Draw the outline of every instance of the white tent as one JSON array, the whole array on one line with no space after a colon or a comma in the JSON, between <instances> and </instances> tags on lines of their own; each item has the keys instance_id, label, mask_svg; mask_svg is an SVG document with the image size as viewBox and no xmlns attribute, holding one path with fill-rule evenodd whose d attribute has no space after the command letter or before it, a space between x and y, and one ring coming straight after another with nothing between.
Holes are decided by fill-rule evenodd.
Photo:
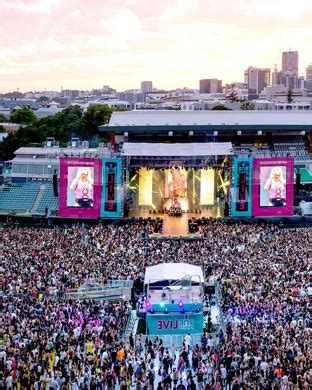
<instances>
[{"instance_id":1,"label":"white tent","mask_svg":"<svg viewBox=\"0 0 312 390\"><path fill-rule=\"evenodd\" d=\"M168 280L180 280L186 277L191 277L193 282L199 282L204 283L204 277L203 272L201 267L185 263L165 263L152 266L146 268L145 275L144 284L154 283L159 281Z\"/></svg>"}]
</instances>

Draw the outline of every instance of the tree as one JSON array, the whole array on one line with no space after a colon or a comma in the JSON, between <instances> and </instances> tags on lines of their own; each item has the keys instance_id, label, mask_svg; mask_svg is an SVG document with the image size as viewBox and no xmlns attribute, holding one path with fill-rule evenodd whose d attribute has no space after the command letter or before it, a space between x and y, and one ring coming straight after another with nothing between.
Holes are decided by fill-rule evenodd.
<instances>
[{"instance_id":1,"label":"tree","mask_svg":"<svg viewBox=\"0 0 312 390\"><path fill-rule=\"evenodd\" d=\"M22 107L24 108L19 109L12 114L11 113L10 120L13 124L14 123L26 125L33 123L37 120L37 119L35 115L31 109L26 107Z\"/></svg>"},{"instance_id":2,"label":"tree","mask_svg":"<svg viewBox=\"0 0 312 390\"><path fill-rule=\"evenodd\" d=\"M46 104L51 100L46 96L42 96L37 99L37 103L42 104Z\"/></svg>"},{"instance_id":3,"label":"tree","mask_svg":"<svg viewBox=\"0 0 312 390\"><path fill-rule=\"evenodd\" d=\"M292 103L293 101L293 92L292 88L289 87L288 91L287 92L287 101L288 103Z\"/></svg>"},{"instance_id":4,"label":"tree","mask_svg":"<svg viewBox=\"0 0 312 390\"><path fill-rule=\"evenodd\" d=\"M71 106L56 114L43 118L37 120L25 126L20 128L14 133L8 135L0 144L0 160L8 160L14 158L14 153L19 147L26 146L35 143L41 144L45 141L47 137L53 137L60 142L60 146L66 146L66 143L74 136L84 140L95 140L104 136L98 131L98 126L109 122L112 111L107 105L96 105L91 107L84 113L80 106Z\"/></svg>"},{"instance_id":5,"label":"tree","mask_svg":"<svg viewBox=\"0 0 312 390\"><path fill-rule=\"evenodd\" d=\"M0 114L0 123L4 123L8 122L8 119L2 114Z\"/></svg>"},{"instance_id":6,"label":"tree","mask_svg":"<svg viewBox=\"0 0 312 390\"><path fill-rule=\"evenodd\" d=\"M108 106L104 104L98 104L94 105L90 105L85 113L84 113L83 117L86 124L86 129L91 132L93 133L97 133L98 131L98 126L108 123L111 115L112 113L112 109Z\"/></svg>"},{"instance_id":7,"label":"tree","mask_svg":"<svg viewBox=\"0 0 312 390\"><path fill-rule=\"evenodd\" d=\"M227 101L232 102L238 102L239 100L237 91L234 89L235 85L236 84L227 84L225 88L225 97Z\"/></svg>"},{"instance_id":8,"label":"tree","mask_svg":"<svg viewBox=\"0 0 312 390\"><path fill-rule=\"evenodd\" d=\"M228 108L224 105L222 104L221 104L218 104L214 106L211 110L232 110Z\"/></svg>"},{"instance_id":9,"label":"tree","mask_svg":"<svg viewBox=\"0 0 312 390\"><path fill-rule=\"evenodd\" d=\"M244 99L242 101L241 99L240 108L242 110L255 110L255 106L254 103L249 101L250 100Z\"/></svg>"}]
</instances>

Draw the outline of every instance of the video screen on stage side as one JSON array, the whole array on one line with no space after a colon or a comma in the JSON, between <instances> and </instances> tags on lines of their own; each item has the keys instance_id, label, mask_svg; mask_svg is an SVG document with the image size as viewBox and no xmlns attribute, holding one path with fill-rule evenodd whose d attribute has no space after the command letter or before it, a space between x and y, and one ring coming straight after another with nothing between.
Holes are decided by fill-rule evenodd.
<instances>
[{"instance_id":1,"label":"video screen on stage side","mask_svg":"<svg viewBox=\"0 0 312 390\"><path fill-rule=\"evenodd\" d=\"M286 166L275 166L260 166L260 184L259 188L260 192L260 207L285 207L287 202L286 195Z\"/></svg>"},{"instance_id":2,"label":"video screen on stage side","mask_svg":"<svg viewBox=\"0 0 312 390\"><path fill-rule=\"evenodd\" d=\"M67 201L66 203L67 207L86 208L93 208L94 198L94 193L93 189L94 185L94 167L73 167L69 166L67 169Z\"/></svg>"},{"instance_id":3,"label":"video screen on stage side","mask_svg":"<svg viewBox=\"0 0 312 390\"><path fill-rule=\"evenodd\" d=\"M129 185L132 195L132 206L149 206L156 209L170 208L174 202L178 202L183 210L191 209L194 207L214 205L215 199L215 171L212 169L191 169L187 170L183 167L173 167L169 169L155 169L139 168L130 172Z\"/></svg>"},{"instance_id":4,"label":"video screen on stage side","mask_svg":"<svg viewBox=\"0 0 312 390\"><path fill-rule=\"evenodd\" d=\"M78 218L99 218L100 214L101 192L102 188L101 173L102 163L101 165L101 160L89 158L60 158L60 184L59 207L59 215L63 217Z\"/></svg>"},{"instance_id":5,"label":"video screen on stage side","mask_svg":"<svg viewBox=\"0 0 312 390\"><path fill-rule=\"evenodd\" d=\"M283 158L257 158L253 160L252 194L252 216L288 216L293 215L293 199L294 195L293 191L294 181L294 159L290 157Z\"/></svg>"}]
</instances>

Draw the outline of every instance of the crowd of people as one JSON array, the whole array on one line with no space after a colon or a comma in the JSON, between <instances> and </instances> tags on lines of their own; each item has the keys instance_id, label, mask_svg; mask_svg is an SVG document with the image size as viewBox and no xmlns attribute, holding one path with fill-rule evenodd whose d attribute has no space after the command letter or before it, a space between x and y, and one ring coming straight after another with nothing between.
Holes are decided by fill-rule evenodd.
<instances>
[{"instance_id":1,"label":"crowd of people","mask_svg":"<svg viewBox=\"0 0 312 390\"><path fill-rule=\"evenodd\" d=\"M159 229L159 220L151 219L111 225L56 227L51 229L10 226L0 230L2 281L0 337L0 387L9 390L49 390L155 389L308 389L312 387L311 350L311 276L311 229L290 230L264 224L227 224L221 220L201 220L196 227L203 236L203 240L149 240L148 235ZM84 300L64 300L64 292L77 288L88 280L95 279L105 282L112 279L130 279L136 281L144 278L145 267L163 262L184 262L202 266L206 274L211 272L220 285L222 294L221 306L226 326L215 335L203 334L199 344L192 343L192 335L187 335L181 345L166 346L161 339L153 337L124 337L124 331L131 304L122 300L113 302ZM62 294L51 294L56 291Z\"/></svg>"}]
</instances>

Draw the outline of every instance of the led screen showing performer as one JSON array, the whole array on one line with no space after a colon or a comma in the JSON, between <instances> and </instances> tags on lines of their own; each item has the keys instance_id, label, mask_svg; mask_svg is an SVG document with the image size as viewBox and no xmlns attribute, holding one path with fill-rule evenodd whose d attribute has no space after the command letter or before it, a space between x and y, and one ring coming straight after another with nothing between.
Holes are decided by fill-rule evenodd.
<instances>
[{"instance_id":1,"label":"led screen showing performer","mask_svg":"<svg viewBox=\"0 0 312 390\"><path fill-rule=\"evenodd\" d=\"M67 207L88 208L93 208L93 204L94 198L93 199L94 176L94 167L73 167L69 166L68 169L67 203Z\"/></svg>"},{"instance_id":2,"label":"led screen showing performer","mask_svg":"<svg viewBox=\"0 0 312 390\"><path fill-rule=\"evenodd\" d=\"M265 167L261 166L260 169L260 207L286 207L286 166L281 166Z\"/></svg>"},{"instance_id":3,"label":"led screen showing performer","mask_svg":"<svg viewBox=\"0 0 312 390\"><path fill-rule=\"evenodd\" d=\"M293 215L294 209L294 159L291 157L280 158L276 157L274 158L259 158L253 159L252 190L252 216L288 216Z\"/></svg>"},{"instance_id":4,"label":"led screen showing performer","mask_svg":"<svg viewBox=\"0 0 312 390\"><path fill-rule=\"evenodd\" d=\"M168 184L168 197L170 198L181 197L185 197L187 193L187 175L185 169L183 169L179 167L175 167L168 171L168 176L167 180Z\"/></svg>"}]
</instances>

